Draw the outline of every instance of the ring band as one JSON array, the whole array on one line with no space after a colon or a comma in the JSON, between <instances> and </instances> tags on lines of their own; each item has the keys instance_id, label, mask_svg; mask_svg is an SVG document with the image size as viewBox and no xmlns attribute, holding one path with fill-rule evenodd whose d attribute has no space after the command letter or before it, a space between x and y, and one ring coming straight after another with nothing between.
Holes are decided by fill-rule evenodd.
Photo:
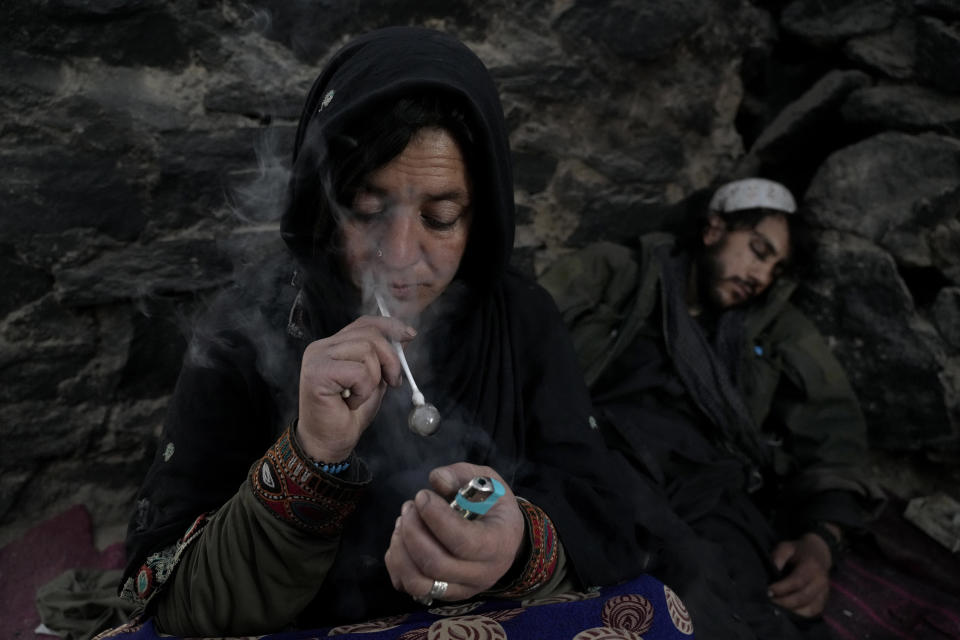
<instances>
[{"instance_id":1,"label":"ring band","mask_svg":"<svg viewBox=\"0 0 960 640\"><path fill-rule=\"evenodd\" d=\"M438 580L434 580L433 584L429 592L428 596L433 599L439 599L444 597L449 586L447 582Z\"/></svg>"},{"instance_id":2,"label":"ring band","mask_svg":"<svg viewBox=\"0 0 960 640\"><path fill-rule=\"evenodd\" d=\"M422 596L413 596L413 599L425 606L431 606L434 600L441 598L445 595L448 587L449 586L447 582L435 579L428 593Z\"/></svg>"}]
</instances>

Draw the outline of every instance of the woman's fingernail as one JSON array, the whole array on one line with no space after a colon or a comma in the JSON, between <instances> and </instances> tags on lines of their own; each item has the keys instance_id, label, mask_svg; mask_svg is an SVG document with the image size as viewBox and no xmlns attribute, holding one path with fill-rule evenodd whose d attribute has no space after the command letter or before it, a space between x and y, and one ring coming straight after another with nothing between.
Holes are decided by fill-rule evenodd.
<instances>
[{"instance_id":1,"label":"woman's fingernail","mask_svg":"<svg viewBox=\"0 0 960 640\"><path fill-rule=\"evenodd\" d=\"M422 508L426 506L429 500L429 496L427 490L422 490L416 494L416 498L415 498L417 506Z\"/></svg>"},{"instance_id":2,"label":"woman's fingernail","mask_svg":"<svg viewBox=\"0 0 960 640\"><path fill-rule=\"evenodd\" d=\"M456 476L449 469L443 468L435 470L436 479L447 487L455 487L457 483Z\"/></svg>"},{"instance_id":3,"label":"woman's fingernail","mask_svg":"<svg viewBox=\"0 0 960 640\"><path fill-rule=\"evenodd\" d=\"M408 326L405 330L405 334L409 337L412 338L416 336L417 335L417 331L413 328Z\"/></svg>"},{"instance_id":4,"label":"woman's fingernail","mask_svg":"<svg viewBox=\"0 0 960 640\"><path fill-rule=\"evenodd\" d=\"M407 501L403 503L401 510L401 514L406 514L409 510L411 507L411 501Z\"/></svg>"}]
</instances>

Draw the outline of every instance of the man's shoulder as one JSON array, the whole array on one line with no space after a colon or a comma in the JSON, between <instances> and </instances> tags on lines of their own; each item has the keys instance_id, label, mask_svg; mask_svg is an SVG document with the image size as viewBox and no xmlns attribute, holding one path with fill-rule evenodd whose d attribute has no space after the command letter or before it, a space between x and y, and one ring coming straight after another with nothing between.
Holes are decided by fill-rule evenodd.
<instances>
[{"instance_id":1,"label":"man's shoulder","mask_svg":"<svg viewBox=\"0 0 960 640\"><path fill-rule=\"evenodd\" d=\"M785 300L777 307L776 312L758 334L767 336L759 341L766 342L778 353L797 367L809 369L803 377L809 377L814 370L820 375L840 367L836 362L825 336L809 316L792 302Z\"/></svg>"},{"instance_id":2,"label":"man's shoulder","mask_svg":"<svg viewBox=\"0 0 960 640\"><path fill-rule=\"evenodd\" d=\"M641 236L635 246L606 240L595 241L560 256L546 269L545 274L562 270L566 278L572 275L582 278L603 280L614 275L622 275L624 270L643 269L650 262L650 258L662 247L673 247L676 242L675 237L667 233L655 232Z\"/></svg>"},{"instance_id":3,"label":"man's shoulder","mask_svg":"<svg viewBox=\"0 0 960 640\"><path fill-rule=\"evenodd\" d=\"M642 251L648 251L656 249L660 247L674 247L677 243L677 237L670 233L657 231L644 234L639 239L639 243Z\"/></svg>"},{"instance_id":4,"label":"man's shoulder","mask_svg":"<svg viewBox=\"0 0 960 640\"><path fill-rule=\"evenodd\" d=\"M744 319L747 335L757 335L762 333L779 335L783 337L789 337L790 333L805 332L815 327L807 317L792 301L792 297L798 285L794 280L787 278L780 279L767 291L765 295L757 299L746 308Z\"/></svg>"},{"instance_id":5,"label":"man's shoulder","mask_svg":"<svg viewBox=\"0 0 960 640\"><path fill-rule=\"evenodd\" d=\"M767 317L763 323L765 331L785 340L798 339L807 335L820 335L820 331L806 313L799 308L787 297L772 304L768 304L766 308L762 310Z\"/></svg>"}]
</instances>

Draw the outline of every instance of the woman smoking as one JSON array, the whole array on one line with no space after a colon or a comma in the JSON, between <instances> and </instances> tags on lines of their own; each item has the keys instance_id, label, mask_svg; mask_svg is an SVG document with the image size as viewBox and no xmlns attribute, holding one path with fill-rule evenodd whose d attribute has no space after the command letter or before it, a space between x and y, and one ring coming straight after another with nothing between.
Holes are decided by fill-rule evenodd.
<instances>
[{"instance_id":1,"label":"woman smoking","mask_svg":"<svg viewBox=\"0 0 960 640\"><path fill-rule=\"evenodd\" d=\"M501 105L489 73L479 59L455 38L425 29L391 28L357 38L333 57L313 86L301 115L281 232L290 255L272 256L228 291L195 332L173 397L158 454L144 482L129 530L126 593L140 600L164 632L195 635L246 634L364 620L422 608L432 601L461 601L479 596L528 597L620 581L641 573L646 559L617 497L618 459L610 457L592 423L589 398L558 314L548 294L509 267L514 231L512 167ZM464 519L448 506L457 489L476 475L495 479L505 493L480 519ZM412 393L397 348L400 344L421 392L443 416L436 433L425 437L407 428ZM389 313L377 311L379 296Z\"/></svg>"}]
</instances>

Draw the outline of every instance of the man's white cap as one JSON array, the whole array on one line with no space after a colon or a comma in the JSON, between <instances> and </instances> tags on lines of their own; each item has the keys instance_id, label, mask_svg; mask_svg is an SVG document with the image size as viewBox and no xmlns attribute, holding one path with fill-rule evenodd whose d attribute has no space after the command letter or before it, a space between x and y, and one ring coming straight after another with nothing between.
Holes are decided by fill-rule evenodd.
<instances>
[{"instance_id":1,"label":"man's white cap","mask_svg":"<svg viewBox=\"0 0 960 640\"><path fill-rule=\"evenodd\" d=\"M777 182L761 178L747 178L727 183L718 188L710 201L709 208L710 212L726 213L755 208L765 208L784 212L789 214L796 211L796 203L790 191L783 185Z\"/></svg>"}]
</instances>

